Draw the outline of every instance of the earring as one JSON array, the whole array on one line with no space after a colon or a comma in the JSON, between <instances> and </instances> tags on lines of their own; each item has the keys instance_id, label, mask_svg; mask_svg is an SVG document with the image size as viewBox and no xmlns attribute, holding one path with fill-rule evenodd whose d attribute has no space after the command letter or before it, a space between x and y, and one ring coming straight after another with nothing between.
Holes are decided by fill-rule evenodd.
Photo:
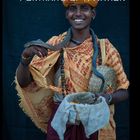
<instances>
[{"instance_id":1,"label":"earring","mask_svg":"<svg viewBox=\"0 0 140 140\"><path fill-rule=\"evenodd\" d=\"M96 13L94 9L92 9L93 15L92 19L94 20L96 15Z\"/></svg>"},{"instance_id":2,"label":"earring","mask_svg":"<svg viewBox=\"0 0 140 140\"><path fill-rule=\"evenodd\" d=\"M95 16L93 16L92 18L94 21L95 17Z\"/></svg>"}]
</instances>

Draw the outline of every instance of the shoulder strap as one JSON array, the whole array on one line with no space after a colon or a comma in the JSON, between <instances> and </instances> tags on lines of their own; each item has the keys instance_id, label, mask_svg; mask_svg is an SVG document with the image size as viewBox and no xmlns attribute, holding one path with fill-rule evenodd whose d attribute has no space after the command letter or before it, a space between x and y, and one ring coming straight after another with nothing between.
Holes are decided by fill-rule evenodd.
<instances>
[{"instance_id":1,"label":"shoulder strap","mask_svg":"<svg viewBox=\"0 0 140 140\"><path fill-rule=\"evenodd\" d=\"M101 55L102 61L102 65L104 65L106 60L106 52L105 48L106 50L105 43L105 39L100 39L100 43Z\"/></svg>"}]
</instances>

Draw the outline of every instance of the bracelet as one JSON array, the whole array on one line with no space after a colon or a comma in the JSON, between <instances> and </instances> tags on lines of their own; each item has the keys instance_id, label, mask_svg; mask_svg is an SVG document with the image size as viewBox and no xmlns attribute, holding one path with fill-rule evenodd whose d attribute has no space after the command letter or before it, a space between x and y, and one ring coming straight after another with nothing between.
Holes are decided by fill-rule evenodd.
<instances>
[{"instance_id":1,"label":"bracelet","mask_svg":"<svg viewBox=\"0 0 140 140\"><path fill-rule=\"evenodd\" d=\"M30 63L33 57L27 57L27 58L22 55L21 58L20 62L24 67L28 67L28 66Z\"/></svg>"},{"instance_id":2,"label":"bracelet","mask_svg":"<svg viewBox=\"0 0 140 140\"><path fill-rule=\"evenodd\" d=\"M33 57L24 57L22 54L21 58L24 60L29 60Z\"/></svg>"},{"instance_id":3,"label":"bracelet","mask_svg":"<svg viewBox=\"0 0 140 140\"><path fill-rule=\"evenodd\" d=\"M109 94L108 93L109 97L108 102L110 106L112 100L112 96L113 95Z\"/></svg>"},{"instance_id":4,"label":"bracelet","mask_svg":"<svg viewBox=\"0 0 140 140\"><path fill-rule=\"evenodd\" d=\"M25 63L24 64L24 60L23 62L21 58L20 63L23 65L21 66L28 67L29 64Z\"/></svg>"}]
</instances>

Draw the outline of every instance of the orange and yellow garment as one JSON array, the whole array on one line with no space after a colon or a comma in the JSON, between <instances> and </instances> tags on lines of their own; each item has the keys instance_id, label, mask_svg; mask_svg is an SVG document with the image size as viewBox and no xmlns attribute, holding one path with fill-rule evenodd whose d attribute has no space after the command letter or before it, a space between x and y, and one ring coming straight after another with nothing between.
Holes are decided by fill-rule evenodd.
<instances>
[{"instance_id":1,"label":"orange and yellow garment","mask_svg":"<svg viewBox=\"0 0 140 140\"><path fill-rule=\"evenodd\" d=\"M25 88L21 88L15 76L16 89L20 98L20 105L23 110L32 120L38 128L47 133L47 123L50 117L52 111L53 97L55 91L59 92L59 90L61 94L61 83L58 88L54 86L55 65L60 55L60 51L49 51L48 56L44 58L40 58L37 56L35 56L29 66L30 71L34 79L34 81L29 86ZM64 48L64 67L66 83L68 87L68 93L75 92L84 92L88 91L88 85L91 74L92 64L93 46L91 37L90 37L77 47L71 48L70 47ZM105 60L103 60L104 64L111 67L115 70L117 77L117 85L118 85L117 89L127 89L129 85L129 82L123 68L120 56L118 52L109 41L108 39L101 39L105 43L100 43L100 39L97 40L100 45L105 45ZM114 107L112 104L110 107L111 116L110 114L110 121L108 125L99 131L99 140L115 140L115 123L113 118L114 112ZM63 33L62 35L57 36L53 36L48 42L49 44L54 45L58 44L64 37L67 33ZM97 63L98 65L98 60Z\"/></svg>"}]
</instances>

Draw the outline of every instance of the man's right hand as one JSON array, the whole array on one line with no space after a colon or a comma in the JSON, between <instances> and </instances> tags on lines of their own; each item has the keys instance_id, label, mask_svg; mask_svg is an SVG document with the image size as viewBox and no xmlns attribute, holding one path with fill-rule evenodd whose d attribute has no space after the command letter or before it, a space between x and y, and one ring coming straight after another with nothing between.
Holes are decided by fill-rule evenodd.
<instances>
[{"instance_id":1,"label":"man's right hand","mask_svg":"<svg viewBox=\"0 0 140 140\"><path fill-rule=\"evenodd\" d=\"M43 57L47 56L48 50L46 48L39 46L33 45L29 47L24 49L23 53L22 51L22 56L25 58L34 57L32 56L37 55L39 57Z\"/></svg>"},{"instance_id":2,"label":"man's right hand","mask_svg":"<svg viewBox=\"0 0 140 140\"><path fill-rule=\"evenodd\" d=\"M47 56L47 52L48 52L46 48L40 46L34 45L32 45L24 49L24 51L22 53L21 60L17 70L17 79L19 83L20 86L23 87L27 87L33 80L31 73L30 73L28 65L29 65L32 60L33 56L36 55L39 57L43 57Z\"/></svg>"}]
</instances>

